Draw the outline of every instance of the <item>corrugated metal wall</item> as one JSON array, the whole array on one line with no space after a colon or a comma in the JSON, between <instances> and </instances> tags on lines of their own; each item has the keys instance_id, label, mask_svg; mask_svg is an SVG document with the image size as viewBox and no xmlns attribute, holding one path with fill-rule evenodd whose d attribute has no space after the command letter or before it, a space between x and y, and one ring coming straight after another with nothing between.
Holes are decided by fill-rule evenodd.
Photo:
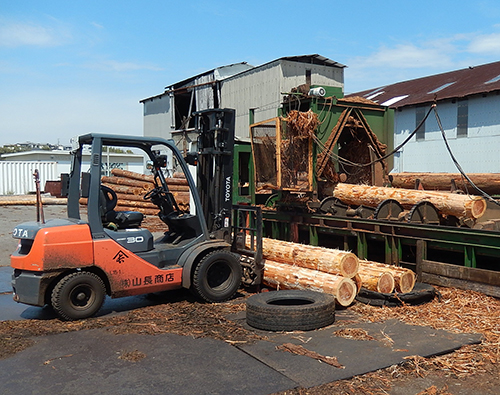
<instances>
[{"instance_id":1,"label":"corrugated metal wall","mask_svg":"<svg viewBox=\"0 0 500 395\"><path fill-rule=\"evenodd\" d=\"M57 162L38 162L16 161L0 161L0 195L19 195L31 193L36 191L36 187L33 175L36 168L38 170L40 178L40 187L43 191L46 180L58 180L60 176L58 172Z\"/></svg>"},{"instance_id":2,"label":"corrugated metal wall","mask_svg":"<svg viewBox=\"0 0 500 395\"><path fill-rule=\"evenodd\" d=\"M500 96L489 95L485 97L468 98L468 123L467 136L457 136L457 122L458 102L438 102L437 110L449 144L454 155L466 173L500 173L500 162L497 155L500 150L500 113L498 109L500 105ZM431 113L425 124L425 139L417 141L414 136L395 158L393 172L458 172L444 144L434 113ZM416 127L416 107L409 107L395 113L395 146L403 142ZM425 110L429 109L428 105Z\"/></svg>"}]
</instances>

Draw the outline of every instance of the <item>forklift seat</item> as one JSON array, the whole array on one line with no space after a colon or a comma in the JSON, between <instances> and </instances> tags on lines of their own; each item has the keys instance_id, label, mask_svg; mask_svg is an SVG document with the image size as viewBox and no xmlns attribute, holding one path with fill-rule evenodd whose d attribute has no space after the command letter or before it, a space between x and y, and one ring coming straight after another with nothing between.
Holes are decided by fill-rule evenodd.
<instances>
[{"instance_id":1,"label":"forklift seat","mask_svg":"<svg viewBox=\"0 0 500 395\"><path fill-rule=\"evenodd\" d=\"M141 224L144 217L143 213L132 211L115 211L113 210L106 213L105 214L103 223L112 223L116 225L118 229L136 228L140 227Z\"/></svg>"},{"instance_id":2,"label":"forklift seat","mask_svg":"<svg viewBox=\"0 0 500 395\"><path fill-rule=\"evenodd\" d=\"M118 229L139 228L144 217L143 213L132 211L115 211L114 209L117 203L117 194L110 188L101 184L100 204L101 218L104 225L112 228L116 227Z\"/></svg>"}]
</instances>

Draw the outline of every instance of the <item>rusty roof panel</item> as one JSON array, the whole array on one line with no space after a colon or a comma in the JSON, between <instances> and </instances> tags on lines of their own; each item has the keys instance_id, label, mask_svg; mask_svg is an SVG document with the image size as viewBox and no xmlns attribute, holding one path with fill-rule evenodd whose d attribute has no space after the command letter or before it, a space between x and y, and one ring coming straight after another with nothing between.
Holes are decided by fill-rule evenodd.
<instances>
[{"instance_id":1,"label":"rusty roof panel","mask_svg":"<svg viewBox=\"0 0 500 395\"><path fill-rule=\"evenodd\" d=\"M489 93L496 91L500 91L500 62L495 62L487 64L411 80L347 95L347 97L352 96L360 96L374 101L382 105L386 105L392 108L397 108L412 105L417 105L437 101L456 98L463 98L472 95Z\"/></svg>"}]
</instances>

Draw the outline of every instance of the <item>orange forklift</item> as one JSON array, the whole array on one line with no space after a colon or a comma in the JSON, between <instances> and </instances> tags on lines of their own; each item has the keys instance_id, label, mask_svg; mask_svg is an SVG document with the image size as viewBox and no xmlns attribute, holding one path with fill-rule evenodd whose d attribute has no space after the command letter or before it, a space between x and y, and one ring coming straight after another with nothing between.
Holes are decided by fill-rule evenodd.
<instances>
[{"instance_id":1,"label":"orange forklift","mask_svg":"<svg viewBox=\"0 0 500 395\"><path fill-rule=\"evenodd\" d=\"M249 285L260 284L261 277L262 217L257 207L232 205L234 127L235 113L233 109L215 109L195 113L196 131L198 135L197 150L183 157L171 139L95 134L82 135L73 140L72 164L67 183L67 218L23 223L14 228L13 237L19 239L18 249L11 256L11 265L14 270L12 280L15 301L36 306L50 305L61 318L67 320L81 319L93 316L101 307L107 294L113 298L186 288L206 302L223 302L233 297L242 283ZM158 206L158 215L166 227L165 232L155 240L152 233L141 226L144 214L133 211L116 211L117 197L113 190L101 184L104 147L141 150L148 159L147 166L153 174L155 187L143 197ZM185 174L191 194L189 213L180 209L167 184L167 163ZM90 150L90 169L82 174L82 152ZM87 198L87 219L80 219L80 197ZM196 184L187 164L197 166ZM245 247L245 238L252 239L250 248Z\"/></svg>"}]
</instances>

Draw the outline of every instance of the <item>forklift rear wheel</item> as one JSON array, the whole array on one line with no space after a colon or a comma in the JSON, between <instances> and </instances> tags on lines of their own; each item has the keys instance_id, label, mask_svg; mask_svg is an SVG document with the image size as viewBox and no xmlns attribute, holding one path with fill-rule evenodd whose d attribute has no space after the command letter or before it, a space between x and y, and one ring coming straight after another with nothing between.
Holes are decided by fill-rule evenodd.
<instances>
[{"instance_id":1,"label":"forklift rear wheel","mask_svg":"<svg viewBox=\"0 0 500 395\"><path fill-rule=\"evenodd\" d=\"M104 302L106 292L104 283L98 275L88 272L75 272L64 277L57 283L52 292L51 301L52 306L58 315L65 320L74 320L87 318L93 316L101 307Z\"/></svg>"},{"instance_id":2,"label":"forklift rear wheel","mask_svg":"<svg viewBox=\"0 0 500 395\"><path fill-rule=\"evenodd\" d=\"M198 296L204 300L211 303L222 302L232 298L241 284L242 271L238 256L226 250L217 250L208 254L201 259L196 266L193 274L192 285L192 291Z\"/></svg>"}]
</instances>

